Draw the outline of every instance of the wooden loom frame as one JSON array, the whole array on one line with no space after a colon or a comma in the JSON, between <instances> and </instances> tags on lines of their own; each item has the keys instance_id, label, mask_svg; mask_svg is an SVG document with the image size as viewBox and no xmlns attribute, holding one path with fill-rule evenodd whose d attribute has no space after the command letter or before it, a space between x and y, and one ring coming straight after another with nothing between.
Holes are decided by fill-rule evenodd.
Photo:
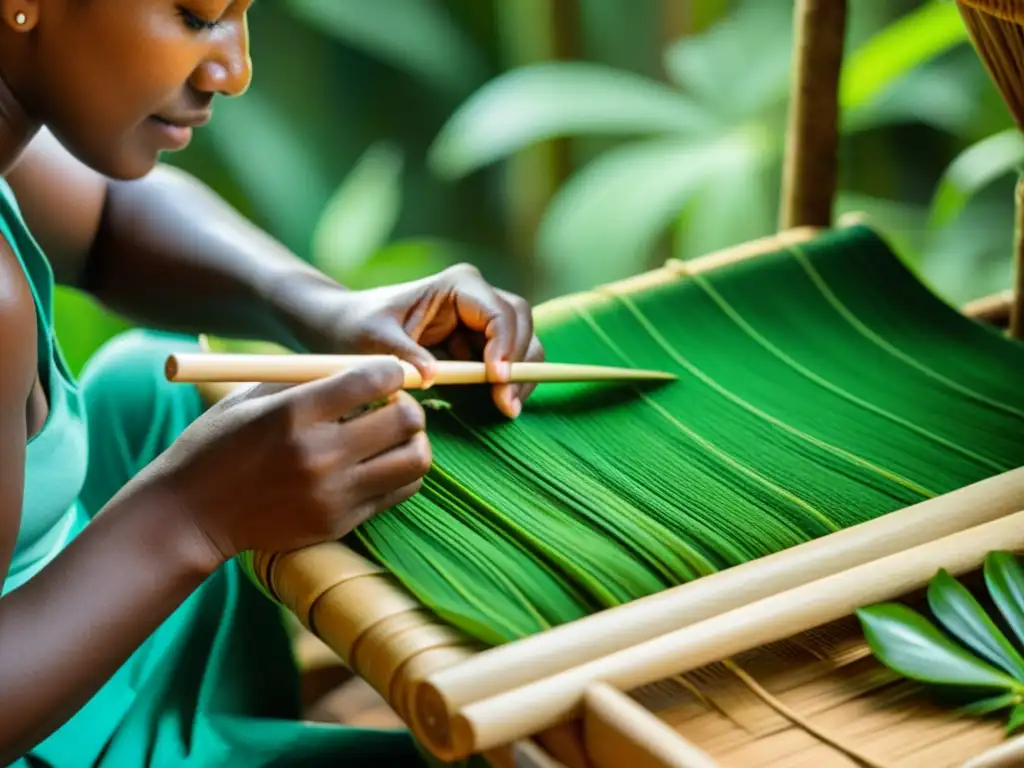
<instances>
[{"instance_id":1,"label":"wooden loom frame","mask_svg":"<svg viewBox=\"0 0 1024 768\"><path fill-rule=\"evenodd\" d=\"M858 606L899 597L922 587L940 566L957 575L977 570L986 552L999 548L1024 552L1024 467L873 521L507 645L487 651L431 615L383 569L336 542L289 553L255 553L255 569L268 590L387 700L425 745L446 761L482 753L494 766L668 766L702 768L716 763L624 692L629 689L708 664L850 614ZM832 209L837 177L837 95L846 17L846 0L796 0L797 45L779 234L685 263L671 261L663 267L600 289L553 300L537 308L538 318L550 317L577 303L601 302L613 293L636 293L689 274L703 273L808 240L833 226ZM965 307L966 314L997 324L1007 323L1024 297L1008 292ZM1007 749L1024 762L1021 739L993 749L975 765L999 766Z\"/></svg>"}]
</instances>

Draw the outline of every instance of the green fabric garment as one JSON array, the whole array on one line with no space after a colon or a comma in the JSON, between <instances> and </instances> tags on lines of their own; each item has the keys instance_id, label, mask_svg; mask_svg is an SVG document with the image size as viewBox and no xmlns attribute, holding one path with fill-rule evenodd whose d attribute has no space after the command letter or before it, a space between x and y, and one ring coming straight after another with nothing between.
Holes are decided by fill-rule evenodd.
<instances>
[{"instance_id":1,"label":"green fabric garment","mask_svg":"<svg viewBox=\"0 0 1024 768\"><path fill-rule=\"evenodd\" d=\"M65 768L132 768L139 766L376 766L423 765L417 749L408 734L299 722L298 676L279 610L248 581L234 562L219 570L174 613L71 720L14 765ZM0 231L13 247L34 291L38 309L40 374L52 408L43 429L28 445L25 499L13 563L3 589L5 593L21 586L55 557L119 488L167 447L200 412L200 400L194 387L168 384L162 373L167 354L195 348L195 340L136 330L109 342L90 362L78 383L69 375L52 333L53 273L22 219L8 185L0 186ZM68 638L68 653L74 653L78 638Z\"/></svg>"}]
</instances>

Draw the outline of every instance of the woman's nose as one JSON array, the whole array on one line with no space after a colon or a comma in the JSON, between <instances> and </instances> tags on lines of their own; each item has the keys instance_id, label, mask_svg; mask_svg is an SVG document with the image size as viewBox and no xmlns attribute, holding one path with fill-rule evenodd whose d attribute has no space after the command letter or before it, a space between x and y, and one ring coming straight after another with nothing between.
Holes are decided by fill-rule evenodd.
<instances>
[{"instance_id":1,"label":"woman's nose","mask_svg":"<svg viewBox=\"0 0 1024 768\"><path fill-rule=\"evenodd\" d=\"M252 79L252 65L249 48L249 40L247 24L244 18L233 24L231 30L222 30L224 34L214 44L213 49L207 58L197 69L193 76L192 86L202 92L232 96L240 96L248 90Z\"/></svg>"}]
</instances>

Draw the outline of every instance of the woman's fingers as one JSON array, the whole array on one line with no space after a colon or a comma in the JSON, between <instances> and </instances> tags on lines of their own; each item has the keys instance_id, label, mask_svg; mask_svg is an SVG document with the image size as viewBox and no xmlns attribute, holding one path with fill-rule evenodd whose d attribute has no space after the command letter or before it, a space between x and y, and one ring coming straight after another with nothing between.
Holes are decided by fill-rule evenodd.
<instances>
[{"instance_id":1,"label":"woman's fingers","mask_svg":"<svg viewBox=\"0 0 1024 768\"><path fill-rule=\"evenodd\" d=\"M426 418L422 406L408 393L401 391L388 404L359 416L339 426L334 438L346 459L352 463L362 462L406 444L411 438L426 428Z\"/></svg>"},{"instance_id":2,"label":"woman's fingers","mask_svg":"<svg viewBox=\"0 0 1024 768\"><path fill-rule=\"evenodd\" d=\"M405 444L367 460L355 468L356 475L354 479L362 498L377 498L392 493L395 489L404 487L423 478L429 470L432 462L432 453L429 441L425 432L418 432Z\"/></svg>"},{"instance_id":3,"label":"woman's fingers","mask_svg":"<svg viewBox=\"0 0 1024 768\"><path fill-rule=\"evenodd\" d=\"M512 322L515 328L515 333L512 345L510 362L526 361L534 334L532 310L528 302L521 297L502 291L497 291L513 315ZM521 413L522 403L521 385L499 384L494 387L493 396L498 407L511 418L515 418Z\"/></svg>"},{"instance_id":4,"label":"woman's fingers","mask_svg":"<svg viewBox=\"0 0 1024 768\"><path fill-rule=\"evenodd\" d=\"M370 499L356 509L346 524L350 531L370 519L403 503L418 493L422 487L422 478L406 485Z\"/></svg>"},{"instance_id":5,"label":"woman's fingers","mask_svg":"<svg viewBox=\"0 0 1024 768\"><path fill-rule=\"evenodd\" d=\"M538 337L533 336L530 343L528 350L525 356L525 361L530 362L544 362L545 358L545 351ZM516 396L521 403L526 401L536 388L536 383L525 383L516 385L518 390Z\"/></svg>"}]
</instances>

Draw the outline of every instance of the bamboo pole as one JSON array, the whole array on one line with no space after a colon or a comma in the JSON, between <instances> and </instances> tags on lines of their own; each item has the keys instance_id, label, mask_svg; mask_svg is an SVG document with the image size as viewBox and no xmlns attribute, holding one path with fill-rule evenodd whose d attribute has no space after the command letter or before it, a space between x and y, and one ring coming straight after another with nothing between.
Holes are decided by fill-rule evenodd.
<instances>
[{"instance_id":1,"label":"bamboo pole","mask_svg":"<svg viewBox=\"0 0 1024 768\"><path fill-rule=\"evenodd\" d=\"M693 745L665 723L624 693L603 683L596 683L587 689L584 696L584 732L588 755L597 768L620 768L625 765L631 768L717 768L717 764L704 752Z\"/></svg>"},{"instance_id":2,"label":"bamboo pole","mask_svg":"<svg viewBox=\"0 0 1024 768\"><path fill-rule=\"evenodd\" d=\"M1024 511L821 578L589 662L494 697L472 703L453 717L443 742L437 729L419 734L434 754L448 761L462 758L580 716L585 690L597 680L620 689L632 689L677 675L851 615L858 608L898 597L924 587L940 567L957 576L977 569L991 550L1024 551Z\"/></svg>"},{"instance_id":3,"label":"bamboo pole","mask_svg":"<svg viewBox=\"0 0 1024 768\"><path fill-rule=\"evenodd\" d=\"M970 318L1001 328L1007 328L1009 324L1009 318L1014 297L1014 293L1011 289L974 300L964 305L961 310L964 315Z\"/></svg>"},{"instance_id":4,"label":"bamboo pole","mask_svg":"<svg viewBox=\"0 0 1024 768\"><path fill-rule=\"evenodd\" d=\"M1007 741L964 763L963 768L1020 768L1024 763L1024 734Z\"/></svg>"},{"instance_id":5,"label":"bamboo pole","mask_svg":"<svg viewBox=\"0 0 1024 768\"><path fill-rule=\"evenodd\" d=\"M1024 468L1020 468L820 538L578 620L507 645L489 649L427 678L414 692L413 723L416 730L431 734L435 743L447 743L454 716L474 702L487 699L560 672L572 666L598 659L667 633L815 580L1000 518L1024 508Z\"/></svg>"},{"instance_id":6,"label":"bamboo pole","mask_svg":"<svg viewBox=\"0 0 1024 768\"><path fill-rule=\"evenodd\" d=\"M797 244L807 242L820 234L820 230L810 227L798 227L725 248L688 261L670 259L661 267L590 289L550 299L538 305L534 310L534 317L539 329L548 323L556 321L580 306L592 306L615 295L636 295L683 279L688 275L705 273L761 256L780 251Z\"/></svg>"},{"instance_id":7,"label":"bamboo pole","mask_svg":"<svg viewBox=\"0 0 1024 768\"><path fill-rule=\"evenodd\" d=\"M838 92L844 48L847 10L847 0L797 0L795 8L795 47L782 186L782 206L779 228L786 229L797 226L831 227L834 201L838 182L839 116Z\"/></svg>"}]
</instances>

